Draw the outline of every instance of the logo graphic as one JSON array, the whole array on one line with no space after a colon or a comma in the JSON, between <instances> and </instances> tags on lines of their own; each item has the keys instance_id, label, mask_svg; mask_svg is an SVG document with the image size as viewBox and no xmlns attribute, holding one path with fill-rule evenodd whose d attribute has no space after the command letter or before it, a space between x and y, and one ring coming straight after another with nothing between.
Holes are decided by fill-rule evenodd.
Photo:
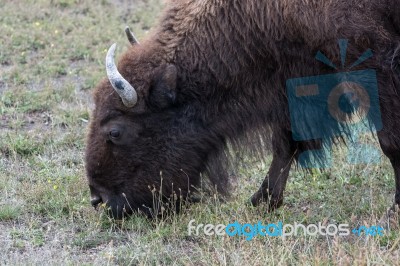
<instances>
[{"instance_id":1,"label":"logo graphic","mask_svg":"<svg viewBox=\"0 0 400 266\"><path fill-rule=\"evenodd\" d=\"M380 163L380 151L371 145L364 144L359 142L360 133L376 132L382 129L382 123L379 102L377 77L375 69L362 70L290 79L286 83L290 114L292 134L293 140L300 141L322 140L321 149L304 151L299 157L299 162L302 167L309 168L327 168L332 166L331 149L333 137L347 137L346 143L349 149L347 158L348 162L353 164L372 163ZM348 40L339 40L342 70L345 66ZM373 56L372 52L369 48L349 69L354 68ZM338 69L326 56L318 51L316 59L336 70Z\"/></svg>"}]
</instances>

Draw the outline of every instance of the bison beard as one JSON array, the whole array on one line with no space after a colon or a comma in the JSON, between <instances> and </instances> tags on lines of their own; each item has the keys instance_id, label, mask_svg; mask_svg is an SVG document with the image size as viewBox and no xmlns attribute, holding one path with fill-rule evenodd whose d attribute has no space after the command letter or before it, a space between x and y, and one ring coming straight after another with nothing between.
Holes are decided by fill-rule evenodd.
<instances>
[{"instance_id":1,"label":"bison beard","mask_svg":"<svg viewBox=\"0 0 400 266\"><path fill-rule=\"evenodd\" d=\"M96 88L94 96L96 106L92 116L86 151L86 169L94 207L102 202L107 203L114 217L120 218L125 214L141 211L150 216L154 214L153 191L159 191L166 202L175 193L179 200L186 199L191 191L200 186L201 176L207 176L210 184L224 195L230 189L227 168L232 161L226 147L229 142L233 151L250 152L263 156L266 143L271 143L273 160L268 173L260 188L250 199L254 206L265 200L272 209L281 205L290 167L300 152L318 146L318 140L306 143L292 141L285 81L291 78L331 73L330 69L315 60L314 56L319 49L336 63L340 62L336 41L341 38L348 39L350 44L347 60L353 63L363 50L373 49L374 57L359 67L377 70L383 127L378 136L383 151L393 165L396 182L395 204L400 204L400 83L399 75L400 45L399 1L356 0L320 1L281 0L273 1L238 1L216 0L212 1L171 1L159 24L148 37L139 44L127 33L132 46L119 61L118 69L108 69L110 80L104 80ZM129 100L123 95L131 95Z\"/></svg>"}]
</instances>

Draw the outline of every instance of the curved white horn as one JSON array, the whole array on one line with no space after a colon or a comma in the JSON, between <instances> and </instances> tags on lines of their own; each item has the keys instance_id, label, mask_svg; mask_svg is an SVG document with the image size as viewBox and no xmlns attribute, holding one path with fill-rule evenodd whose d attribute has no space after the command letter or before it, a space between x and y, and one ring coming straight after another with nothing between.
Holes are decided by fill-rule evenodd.
<instances>
[{"instance_id":1,"label":"curved white horn","mask_svg":"<svg viewBox=\"0 0 400 266\"><path fill-rule=\"evenodd\" d=\"M107 53L106 60L106 69L108 78L112 86L119 95L123 102L126 107L133 107L137 102L137 94L133 86L126 80L122 76L118 71L117 67L114 61L114 55L116 47L116 43L114 43L109 49Z\"/></svg>"}]
</instances>

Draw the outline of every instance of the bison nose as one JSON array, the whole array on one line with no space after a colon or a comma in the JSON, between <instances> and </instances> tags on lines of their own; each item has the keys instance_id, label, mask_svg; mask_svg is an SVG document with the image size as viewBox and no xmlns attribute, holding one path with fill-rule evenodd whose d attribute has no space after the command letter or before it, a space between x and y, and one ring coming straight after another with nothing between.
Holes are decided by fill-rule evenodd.
<instances>
[{"instance_id":1,"label":"bison nose","mask_svg":"<svg viewBox=\"0 0 400 266\"><path fill-rule=\"evenodd\" d=\"M102 199L98 196L93 196L91 199L91 204L93 207L97 207L101 202L102 204Z\"/></svg>"}]
</instances>

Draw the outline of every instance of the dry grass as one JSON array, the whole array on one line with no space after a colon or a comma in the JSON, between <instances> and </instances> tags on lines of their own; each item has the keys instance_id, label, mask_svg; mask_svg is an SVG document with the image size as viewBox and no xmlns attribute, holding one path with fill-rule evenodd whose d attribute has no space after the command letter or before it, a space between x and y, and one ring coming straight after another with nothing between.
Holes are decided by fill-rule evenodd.
<instances>
[{"instance_id":1,"label":"dry grass","mask_svg":"<svg viewBox=\"0 0 400 266\"><path fill-rule=\"evenodd\" d=\"M301 223L348 223L354 226L365 224L375 225L393 200L394 184L391 167L383 157L382 165L352 166L344 162L345 149L336 151L335 166L329 173L292 171L286 194L285 206L272 214L266 214L263 208L251 208L246 205L247 200L260 183L270 162L255 162L247 159L238 166L239 181L231 199L222 203L215 197L205 196L202 203L192 205L181 215L151 222L139 216L117 223L110 221L101 211L97 212L90 207L83 162L84 141L92 103L90 96L91 89L104 75L104 58L107 46L117 41L121 50L129 46L122 29L129 24L140 39L153 23L160 9L161 0L135 1L108 1L68 0L10 1L0 0L0 188L0 264L19 265L31 264L130 265L144 264L157 265L272 265L300 264L304 265L355 264L399 264L399 224L397 219L383 237L327 237L257 238L249 242L241 238L196 236L188 236L187 226L190 219L196 219L196 223L228 223L237 220L243 223L270 222Z\"/></svg>"}]
</instances>

